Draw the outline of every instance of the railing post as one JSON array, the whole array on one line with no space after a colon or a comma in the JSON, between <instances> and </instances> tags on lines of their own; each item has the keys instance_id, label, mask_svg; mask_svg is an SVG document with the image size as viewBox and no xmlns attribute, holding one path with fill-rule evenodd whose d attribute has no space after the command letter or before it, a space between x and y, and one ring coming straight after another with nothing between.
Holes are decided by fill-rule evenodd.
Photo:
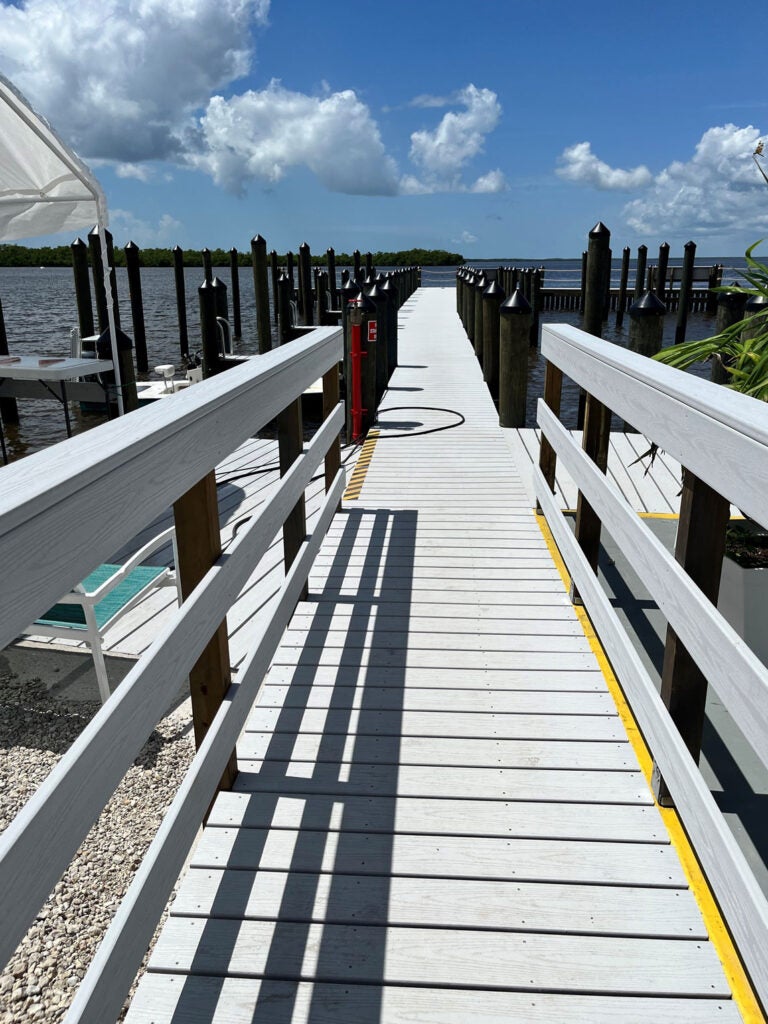
<instances>
[{"instance_id":1,"label":"railing post","mask_svg":"<svg viewBox=\"0 0 768 1024\"><path fill-rule=\"evenodd\" d=\"M695 262L696 244L690 240L684 247L684 256L680 289L678 299L678 307L674 342L676 345L684 342L685 338L688 314L690 309L694 266Z\"/></svg>"},{"instance_id":2,"label":"railing post","mask_svg":"<svg viewBox=\"0 0 768 1024\"><path fill-rule=\"evenodd\" d=\"M340 400L339 373L339 364L335 363L323 376L323 391L322 408L323 420L327 419L335 410ZM325 456L324 468L326 494L329 491L341 466L340 443L339 435L337 434L330 446Z\"/></svg>"},{"instance_id":3,"label":"railing post","mask_svg":"<svg viewBox=\"0 0 768 1024\"><path fill-rule=\"evenodd\" d=\"M561 404L563 375L561 368L550 361L546 361L543 400L555 416L559 418ZM539 467L546 481L551 492L555 492L556 464L557 460L555 451L546 437L542 433L539 460ZM537 501L536 509L538 514L542 513L541 504Z\"/></svg>"},{"instance_id":4,"label":"railing post","mask_svg":"<svg viewBox=\"0 0 768 1024\"><path fill-rule=\"evenodd\" d=\"M216 295L212 281L204 280L198 289L201 333L202 361L203 378L207 379L223 369L220 353L218 327L216 320Z\"/></svg>"},{"instance_id":5,"label":"railing post","mask_svg":"<svg viewBox=\"0 0 768 1024\"><path fill-rule=\"evenodd\" d=\"M201 254L204 273L204 280L210 283L213 279L212 258L210 249L206 247L202 249Z\"/></svg>"},{"instance_id":6,"label":"railing post","mask_svg":"<svg viewBox=\"0 0 768 1024\"><path fill-rule=\"evenodd\" d=\"M176 501L173 506L178 556L177 570L184 600L188 599L193 590L222 554L215 473L211 471ZM231 681L227 623L224 618L190 673L189 680L195 743L199 748L228 689ZM236 756L233 752L219 784L219 789L230 789L237 773Z\"/></svg>"},{"instance_id":7,"label":"railing post","mask_svg":"<svg viewBox=\"0 0 768 1024\"><path fill-rule=\"evenodd\" d=\"M683 486L675 551L675 556L698 588L713 604L717 604L730 508L729 501L683 467ZM698 764L701 746L707 688L707 678L669 625L667 630L661 681L661 697L692 756ZM654 763L652 787L657 800L663 806L671 806L673 802L658 768Z\"/></svg>"},{"instance_id":8,"label":"railing post","mask_svg":"<svg viewBox=\"0 0 768 1024\"><path fill-rule=\"evenodd\" d=\"M276 416L280 473L283 477L303 451L303 428L301 395L291 402ZM286 574L297 555L306 537L306 516L305 497L303 493L283 524L283 547ZM290 291L290 280L284 276L281 280L281 297ZM305 582L299 600L305 600L308 590ZM285 344L291 338L284 336L281 323L281 344Z\"/></svg>"},{"instance_id":9,"label":"railing post","mask_svg":"<svg viewBox=\"0 0 768 1024\"><path fill-rule=\"evenodd\" d=\"M124 246L133 328L133 336L136 364L136 369L141 373L148 373L148 359L141 280L139 249L132 240Z\"/></svg>"},{"instance_id":10,"label":"railing post","mask_svg":"<svg viewBox=\"0 0 768 1024\"><path fill-rule=\"evenodd\" d=\"M586 332L600 338L602 333L605 305L605 281L610 279L611 258L610 253L610 231L602 222L598 222L589 233L585 296L582 328ZM585 393L582 389L579 399L577 425L580 430L585 423Z\"/></svg>"}]
</instances>

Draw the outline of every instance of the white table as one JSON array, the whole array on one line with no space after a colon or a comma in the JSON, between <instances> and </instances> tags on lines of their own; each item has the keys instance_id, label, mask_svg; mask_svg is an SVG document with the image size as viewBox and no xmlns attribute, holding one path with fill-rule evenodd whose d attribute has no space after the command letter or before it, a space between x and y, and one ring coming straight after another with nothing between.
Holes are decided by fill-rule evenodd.
<instances>
[{"instance_id":1,"label":"white table","mask_svg":"<svg viewBox=\"0 0 768 1024\"><path fill-rule=\"evenodd\" d=\"M33 380L38 382L55 398L61 402L64 410L67 436L71 436L71 426L66 393L66 382L113 370L112 360L29 355L23 356L0 356L0 385L6 380ZM2 420L0 416L0 442L4 463L8 462ZM59 384L60 390L51 387L55 383ZM105 388L105 398L107 398L107 389Z\"/></svg>"}]
</instances>

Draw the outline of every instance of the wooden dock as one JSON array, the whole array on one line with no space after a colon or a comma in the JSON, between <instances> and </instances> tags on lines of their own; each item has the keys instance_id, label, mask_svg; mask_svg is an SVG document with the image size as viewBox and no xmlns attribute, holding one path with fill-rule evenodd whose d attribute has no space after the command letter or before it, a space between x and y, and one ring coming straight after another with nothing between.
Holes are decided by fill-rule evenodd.
<instances>
[{"instance_id":1,"label":"wooden dock","mask_svg":"<svg viewBox=\"0 0 768 1024\"><path fill-rule=\"evenodd\" d=\"M453 289L423 289L402 308L399 363L381 408L378 436L371 436L311 574L309 595L297 607L239 743L236 788L217 797L128 1015L129 1024L172 1022L362 1024L501 1022L734 1022L742 1019L683 867L637 761L594 647L583 631L531 506L521 450L500 427L478 363L455 314Z\"/></svg>"}]
</instances>

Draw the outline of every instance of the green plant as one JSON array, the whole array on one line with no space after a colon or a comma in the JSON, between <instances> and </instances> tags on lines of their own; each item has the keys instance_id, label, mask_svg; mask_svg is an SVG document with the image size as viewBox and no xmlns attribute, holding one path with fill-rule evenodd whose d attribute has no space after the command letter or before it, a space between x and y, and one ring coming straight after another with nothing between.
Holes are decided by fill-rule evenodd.
<instances>
[{"instance_id":1,"label":"green plant","mask_svg":"<svg viewBox=\"0 0 768 1024\"><path fill-rule=\"evenodd\" d=\"M677 368L684 369L695 363L719 356L729 378L725 386L764 401L768 401L768 305L751 316L732 325L719 334L707 339L687 342L664 349L652 358ZM746 250L747 271L743 274L750 286L729 286L717 290L768 298L768 266L754 258L753 252L762 242L758 241Z\"/></svg>"}]
</instances>

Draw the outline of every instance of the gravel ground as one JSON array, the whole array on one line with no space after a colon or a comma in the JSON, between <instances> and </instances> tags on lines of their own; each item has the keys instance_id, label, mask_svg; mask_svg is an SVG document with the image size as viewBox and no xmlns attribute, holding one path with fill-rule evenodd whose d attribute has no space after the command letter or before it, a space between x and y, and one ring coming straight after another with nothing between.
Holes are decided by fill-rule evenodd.
<instances>
[{"instance_id":1,"label":"gravel ground","mask_svg":"<svg viewBox=\"0 0 768 1024\"><path fill-rule=\"evenodd\" d=\"M161 720L73 860L0 977L0 1024L53 1023L61 1020L110 921L181 780L194 752L188 701ZM100 707L98 703L49 696L41 680L0 673L0 831L4 829Z\"/></svg>"}]
</instances>

